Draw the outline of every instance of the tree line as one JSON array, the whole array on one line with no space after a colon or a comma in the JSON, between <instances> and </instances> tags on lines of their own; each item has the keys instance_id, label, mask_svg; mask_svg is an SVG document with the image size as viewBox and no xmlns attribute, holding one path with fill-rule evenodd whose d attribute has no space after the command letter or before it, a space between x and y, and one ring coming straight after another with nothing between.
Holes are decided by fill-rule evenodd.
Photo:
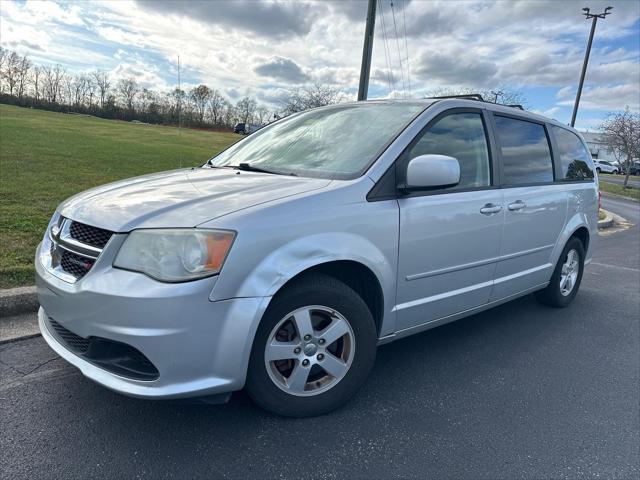
<instances>
[{"instance_id":1,"label":"tree line","mask_svg":"<svg viewBox=\"0 0 640 480\"><path fill-rule=\"evenodd\" d=\"M55 111L87 114L110 119L190 127L229 128L239 122L264 124L276 118L310 108L336 103L342 100L342 95L334 88L316 84L289 92L275 111L247 96L234 103L218 90L203 84L194 87L187 91L177 88L164 92L142 87L136 79L130 77L115 79L106 72L98 70L82 73L71 73L60 65L38 65L31 62L28 57L0 47L0 102L9 104Z\"/></svg>"}]
</instances>

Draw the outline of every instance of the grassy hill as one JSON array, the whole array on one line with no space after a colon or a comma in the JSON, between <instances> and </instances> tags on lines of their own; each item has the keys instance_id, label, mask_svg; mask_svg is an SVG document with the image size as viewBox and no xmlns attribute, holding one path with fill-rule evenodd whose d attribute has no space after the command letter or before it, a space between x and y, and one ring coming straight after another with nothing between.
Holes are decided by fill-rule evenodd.
<instances>
[{"instance_id":1,"label":"grassy hill","mask_svg":"<svg viewBox=\"0 0 640 480\"><path fill-rule=\"evenodd\" d=\"M0 288L34 284L33 261L34 251L55 208L64 199L80 191L115 180L152 172L199 164L238 139L234 134L130 123L85 116L57 113L0 104Z\"/></svg>"}]
</instances>

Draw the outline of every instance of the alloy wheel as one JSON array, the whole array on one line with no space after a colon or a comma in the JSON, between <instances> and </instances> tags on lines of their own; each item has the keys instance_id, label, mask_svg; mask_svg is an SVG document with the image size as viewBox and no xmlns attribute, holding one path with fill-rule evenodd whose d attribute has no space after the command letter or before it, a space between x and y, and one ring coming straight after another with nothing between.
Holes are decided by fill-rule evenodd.
<instances>
[{"instance_id":1,"label":"alloy wheel","mask_svg":"<svg viewBox=\"0 0 640 480\"><path fill-rule=\"evenodd\" d=\"M571 249L567 254L565 261L562 266L560 278L560 291L563 296L568 296L572 292L577 280L580 268L579 254L575 249Z\"/></svg>"},{"instance_id":2,"label":"alloy wheel","mask_svg":"<svg viewBox=\"0 0 640 480\"><path fill-rule=\"evenodd\" d=\"M280 320L272 330L268 338L264 354L264 359L269 377L283 391L296 396L310 396L322 393L338 384L346 375L353 361L355 350L355 336L351 326L345 317L335 310L327 307L315 305L300 308L290 313Z\"/></svg>"}]
</instances>

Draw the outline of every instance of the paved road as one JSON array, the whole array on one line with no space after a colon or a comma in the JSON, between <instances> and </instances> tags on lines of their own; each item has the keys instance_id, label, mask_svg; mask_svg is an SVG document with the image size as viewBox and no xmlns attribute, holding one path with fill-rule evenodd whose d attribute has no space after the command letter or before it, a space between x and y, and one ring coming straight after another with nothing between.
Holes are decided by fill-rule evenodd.
<instances>
[{"instance_id":1,"label":"paved road","mask_svg":"<svg viewBox=\"0 0 640 480\"><path fill-rule=\"evenodd\" d=\"M243 393L235 394L229 405L215 406L133 400L110 392L90 382L51 353L39 337L0 346L0 473L1 478L378 478L577 478L581 477L636 478L640 475L639 361L640 283L640 204L605 197L605 207L635 222L633 229L601 237L596 259L586 272L580 293L571 307L560 311L539 306L531 296L455 323L382 347L372 376L359 395L344 408L321 418L294 420L274 417L256 408Z\"/></svg>"},{"instance_id":2,"label":"paved road","mask_svg":"<svg viewBox=\"0 0 640 480\"><path fill-rule=\"evenodd\" d=\"M613 177L609 175L604 174L600 174L598 177L600 181L621 185L624 185L624 178ZM640 188L640 181L637 176L633 176L629 178L628 185L636 188Z\"/></svg>"}]
</instances>

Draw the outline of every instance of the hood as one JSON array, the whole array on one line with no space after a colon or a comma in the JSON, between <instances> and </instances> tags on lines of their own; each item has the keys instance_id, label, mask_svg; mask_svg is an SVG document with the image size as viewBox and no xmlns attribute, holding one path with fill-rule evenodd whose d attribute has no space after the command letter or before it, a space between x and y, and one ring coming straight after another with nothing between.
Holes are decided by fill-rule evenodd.
<instances>
[{"instance_id":1,"label":"hood","mask_svg":"<svg viewBox=\"0 0 640 480\"><path fill-rule=\"evenodd\" d=\"M63 202L58 210L62 215L76 221L118 232L127 232L136 228L169 228L192 227L227 214L256 205L321 188L329 184L331 180L294 177L228 169L194 168L158 173L112 183L83 192Z\"/></svg>"}]
</instances>

